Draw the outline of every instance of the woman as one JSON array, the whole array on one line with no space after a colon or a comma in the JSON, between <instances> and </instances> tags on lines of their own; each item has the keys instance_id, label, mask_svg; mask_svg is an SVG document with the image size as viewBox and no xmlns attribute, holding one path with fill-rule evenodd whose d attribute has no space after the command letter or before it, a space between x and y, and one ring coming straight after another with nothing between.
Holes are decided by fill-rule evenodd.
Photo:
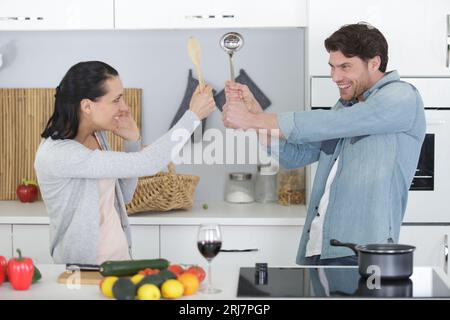
<instances>
[{"instance_id":1,"label":"woman","mask_svg":"<svg viewBox=\"0 0 450 320\"><path fill-rule=\"evenodd\" d=\"M137 177L155 174L171 162L172 149L183 144L189 140L190 134L183 137L183 141L172 141L171 137L173 130L184 129L191 134L202 120L216 109L210 86L202 90L197 88L190 102L190 108L171 130L152 144L141 150L140 132L130 113L130 109L123 100L123 86L116 70L103 62L92 61L78 63L69 69L56 90L54 112L41 135L43 139L38 149L34 165L45 205L50 218L50 250L55 263L76 263L99 264L107 260L123 260L130 259L131 235L125 205L131 201L137 184ZM111 131L125 140L125 152L110 152L104 131Z\"/></svg>"}]
</instances>

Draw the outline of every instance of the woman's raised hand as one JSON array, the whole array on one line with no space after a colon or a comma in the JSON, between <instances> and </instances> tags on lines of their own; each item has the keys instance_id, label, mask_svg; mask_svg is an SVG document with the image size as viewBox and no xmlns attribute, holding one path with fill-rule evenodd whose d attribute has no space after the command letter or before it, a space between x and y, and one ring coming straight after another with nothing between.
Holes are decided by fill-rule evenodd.
<instances>
[{"instance_id":1,"label":"woman's raised hand","mask_svg":"<svg viewBox=\"0 0 450 320\"><path fill-rule=\"evenodd\" d=\"M195 113L198 117L201 120L207 117L216 110L216 105L213 97L212 90L210 86L207 85L201 89L198 85L192 96L189 107L189 110Z\"/></svg>"},{"instance_id":2,"label":"woman's raised hand","mask_svg":"<svg viewBox=\"0 0 450 320\"><path fill-rule=\"evenodd\" d=\"M125 111L121 112L118 116L114 118L115 124L115 128L112 132L126 140L137 141L140 137L140 132L135 120L132 117L131 112L129 106Z\"/></svg>"}]
</instances>

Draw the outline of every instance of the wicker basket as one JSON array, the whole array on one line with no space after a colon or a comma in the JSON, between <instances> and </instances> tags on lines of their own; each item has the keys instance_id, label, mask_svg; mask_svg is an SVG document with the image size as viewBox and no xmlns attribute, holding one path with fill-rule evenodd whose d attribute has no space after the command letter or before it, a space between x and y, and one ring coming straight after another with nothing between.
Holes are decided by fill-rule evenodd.
<instances>
[{"instance_id":1,"label":"wicker basket","mask_svg":"<svg viewBox=\"0 0 450 320\"><path fill-rule=\"evenodd\" d=\"M171 162L168 166L168 172L160 172L153 176L143 177L139 178L137 187L131 203L127 205L127 211L129 215L139 212L150 211L167 211L175 209L190 209L193 205L195 188L199 181L200 177L190 175L176 174L174 165Z\"/></svg>"}]
</instances>

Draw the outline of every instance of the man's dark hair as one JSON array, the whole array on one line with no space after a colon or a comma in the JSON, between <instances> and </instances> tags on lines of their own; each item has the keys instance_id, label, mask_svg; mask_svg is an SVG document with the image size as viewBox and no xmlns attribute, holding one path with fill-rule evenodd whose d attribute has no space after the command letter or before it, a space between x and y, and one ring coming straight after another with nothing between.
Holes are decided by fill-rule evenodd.
<instances>
[{"instance_id":1,"label":"man's dark hair","mask_svg":"<svg viewBox=\"0 0 450 320\"><path fill-rule=\"evenodd\" d=\"M356 56L365 61L380 55L381 61L379 69L382 73L386 71L388 60L388 45L386 39L380 31L374 27L366 23L354 24L346 25L342 27L325 40L325 47L328 52L335 51L339 51L348 58Z\"/></svg>"}]
</instances>

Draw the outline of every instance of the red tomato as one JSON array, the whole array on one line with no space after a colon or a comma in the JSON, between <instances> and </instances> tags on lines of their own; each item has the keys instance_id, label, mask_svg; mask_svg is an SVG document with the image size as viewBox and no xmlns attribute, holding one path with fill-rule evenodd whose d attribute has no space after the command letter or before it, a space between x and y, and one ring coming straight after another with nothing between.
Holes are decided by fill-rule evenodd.
<instances>
[{"instance_id":1,"label":"red tomato","mask_svg":"<svg viewBox=\"0 0 450 320\"><path fill-rule=\"evenodd\" d=\"M137 273L145 276L146 275L152 275L157 274L161 271L159 269L155 269L147 268L145 269L140 271Z\"/></svg>"},{"instance_id":2,"label":"red tomato","mask_svg":"<svg viewBox=\"0 0 450 320\"><path fill-rule=\"evenodd\" d=\"M182 266L175 264L171 264L173 265L170 265L167 269L178 277L180 275L184 272L184 270Z\"/></svg>"},{"instance_id":3,"label":"red tomato","mask_svg":"<svg viewBox=\"0 0 450 320\"><path fill-rule=\"evenodd\" d=\"M205 271L202 267L198 266L191 266L184 272L191 273L192 273L197 276L198 279L200 283L204 280L206 275Z\"/></svg>"}]
</instances>

